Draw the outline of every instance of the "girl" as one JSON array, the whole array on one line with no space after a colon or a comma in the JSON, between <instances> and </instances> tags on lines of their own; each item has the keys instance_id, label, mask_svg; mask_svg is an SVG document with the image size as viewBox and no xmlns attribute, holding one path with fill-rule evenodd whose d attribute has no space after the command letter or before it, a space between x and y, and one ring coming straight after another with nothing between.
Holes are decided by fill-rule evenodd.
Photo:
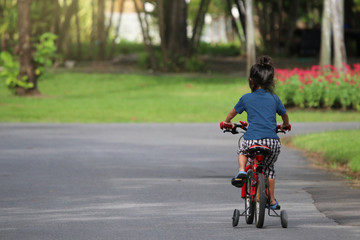
<instances>
[{"instance_id":1,"label":"girl","mask_svg":"<svg viewBox=\"0 0 360 240\"><path fill-rule=\"evenodd\" d=\"M281 130L286 130L289 126L289 119L284 106L277 95L274 94L275 83L274 80L274 70L271 57L267 56L262 56L257 59L257 63L250 69L249 85L252 92L244 95L240 99L233 109L229 113L224 122L233 125L231 121L237 114L241 114L243 111L247 111L247 120L249 124L248 130L245 133L238 152L239 173L234 178L244 180L247 176L245 169L248 160L246 155L249 147L256 143L260 145L265 145L272 149L272 153L266 156L265 160L265 167L264 172L267 177L269 182L270 207L275 210L279 204L274 195L275 183L275 172L274 165L280 153L281 144L279 138L276 133L276 113L282 117L283 122L281 125Z\"/></svg>"}]
</instances>

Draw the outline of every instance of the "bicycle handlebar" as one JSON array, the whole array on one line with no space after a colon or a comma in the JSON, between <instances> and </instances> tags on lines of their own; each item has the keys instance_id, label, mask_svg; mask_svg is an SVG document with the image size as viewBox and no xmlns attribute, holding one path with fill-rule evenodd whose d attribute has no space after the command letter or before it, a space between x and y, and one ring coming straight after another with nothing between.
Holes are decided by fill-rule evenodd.
<instances>
[{"instance_id":1,"label":"bicycle handlebar","mask_svg":"<svg viewBox=\"0 0 360 240\"><path fill-rule=\"evenodd\" d=\"M235 123L229 124L230 123L221 122L220 125L220 129L222 129L224 133L226 132L230 132L233 134L238 134L237 128L240 128L246 131L247 131L247 129L248 123L244 121L240 121L240 123ZM276 129L276 133L280 133L279 132L286 134L285 130L286 131L291 131L291 124L289 124L289 126L283 130L280 130L281 126L282 125L277 125ZM232 124L235 126L233 127L232 128Z\"/></svg>"}]
</instances>

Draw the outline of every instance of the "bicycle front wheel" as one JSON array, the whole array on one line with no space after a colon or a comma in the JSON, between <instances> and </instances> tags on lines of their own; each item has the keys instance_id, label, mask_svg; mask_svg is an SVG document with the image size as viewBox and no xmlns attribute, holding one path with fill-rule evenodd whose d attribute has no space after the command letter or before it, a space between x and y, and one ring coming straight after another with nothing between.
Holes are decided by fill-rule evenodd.
<instances>
[{"instance_id":1,"label":"bicycle front wheel","mask_svg":"<svg viewBox=\"0 0 360 240\"><path fill-rule=\"evenodd\" d=\"M255 217L256 227L258 228L262 228L264 223L265 213L266 204L267 200L266 197L265 182L264 175L260 173L259 173L257 177L257 187L255 199Z\"/></svg>"}]
</instances>

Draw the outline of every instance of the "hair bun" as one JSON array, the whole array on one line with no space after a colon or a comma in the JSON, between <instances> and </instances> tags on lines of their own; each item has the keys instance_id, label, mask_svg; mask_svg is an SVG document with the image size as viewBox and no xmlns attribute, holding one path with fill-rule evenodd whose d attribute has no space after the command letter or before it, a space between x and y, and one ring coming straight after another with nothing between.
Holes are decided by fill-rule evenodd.
<instances>
[{"instance_id":1,"label":"hair bun","mask_svg":"<svg viewBox=\"0 0 360 240\"><path fill-rule=\"evenodd\" d=\"M265 65L269 65L272 66L272 58L270 56L266 55L265 55L263 56L262 56L257 59L257 63L263 66Z\"/></svg>"}]
</instances>

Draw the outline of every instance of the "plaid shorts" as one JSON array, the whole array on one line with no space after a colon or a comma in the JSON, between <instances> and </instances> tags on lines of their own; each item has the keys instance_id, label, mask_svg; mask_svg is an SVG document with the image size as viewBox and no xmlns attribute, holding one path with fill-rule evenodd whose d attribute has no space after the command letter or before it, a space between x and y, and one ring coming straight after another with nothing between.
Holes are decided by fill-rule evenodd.
<instances>
[{"instance_id":1,"label":"plaid shorts","mask_svg":"<svg viewBox=\"0 0 360 240\"><path fill-rule=\"evenodd\" d=\"M238 155L247 155L249 147L256 144L268 146L271 150L271 154L268 154L264 159L265 168L263 172L268 178L272 178L275 179L276 173L275 175L275 170L274 165L281 151L281 145L280 140L276 139L266 139L250 140L246 140L242 139L238 151Z\"/></svg>"}]
</instances>

